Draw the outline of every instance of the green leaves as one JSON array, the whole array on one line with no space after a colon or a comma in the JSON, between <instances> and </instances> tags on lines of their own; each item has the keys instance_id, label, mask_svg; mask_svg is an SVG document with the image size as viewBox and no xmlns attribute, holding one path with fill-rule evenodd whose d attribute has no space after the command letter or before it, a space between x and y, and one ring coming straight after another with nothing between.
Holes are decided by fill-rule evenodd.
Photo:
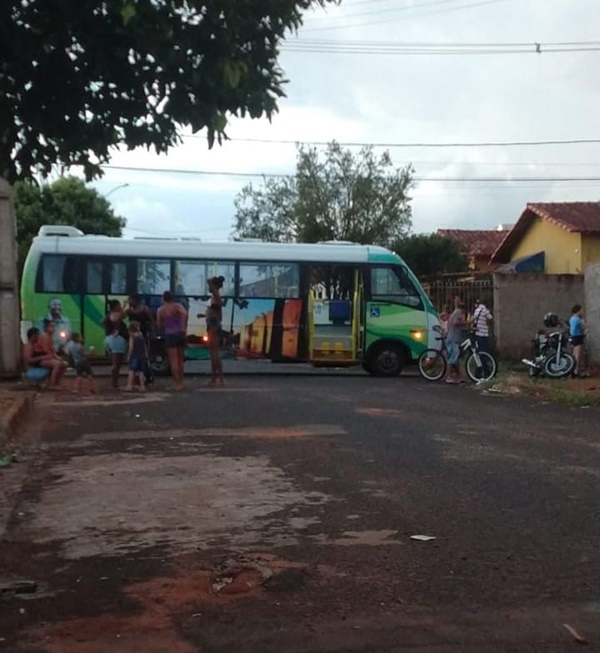
<instances>
[{"instance_id":1,"label":"green leaves","mask_svg":"<svg viewBox=\"0 0 600 653\"><path fill-rule=\"evenodd\" d=\"M438 234L417 234L398 240L392 247L405 261L417 276L432 276L443 273L462 272L468 270L468 259L460 244L454 240Z\"/></svg>"},{"instance_id":2,"label":"green leaves","mask_svg":"<svg viewBox=\"0 0 600 653\"><path fill-rule=\"evenodd\" d=\"M222 139L229 115L272 116L284 91L285 79L277 63L279 47L285 36L300 24L302 12L313 6L322 6L335 0L118 0L83 3L79 0L62 0L58 3L13 1L9 20L3 21L0 56L0 176L12 181L48 174L57 166L82 165L89 180L102 174L97 161L107 161L117 145L150 147L162 153L178 142L178 134L184 125L207 130L209 144Z\"/></svg>"},{"instance_id":3,"label":"green leaves","mask_svg":"<svg viewBox=\"0 0 600 653\"><path fill-rule=\"evenodd\" d=\"M226 60L223 67L225 82L232 89L237 89L242 78L248 71L247 65L242 61Z\"/></svg>"},{"instance_id":4,"label":"green leaves","mask_svg":"<svg viewBox=\"0 0 600 653\"><path fill-rule=\"evenodd\" d=\"M291 179L265 179L262 188L246 187L236 200L236 221L235 234L239 237L251 237L275 241L319 242L325 240L348 240L360 243L389 245L407 234L411 227L411 215L409 191L413 184L411 166L395 171L388 152L378 157L372 148L364 148L357 153L344 149L335 142L331 142L323 153L315 148L299 147L296 172Z\"/></svg>"},{"instance_id":5,"label":"green leaves","mask_svg":"<svg viewBox=\"0 0 600 653\"><path fill-rule=\"evenodd\" d=\"M130 21L136 16L137 12L136 6L133 2L129 1L123 3L121 10L121 17L122 15L124 25L127 26Z\"/></svg>"},{"instance_id":6,"label":"green leaves","mask_svg":"<svg viewBox=\"0 0 600 653\"><path fill-rule=\"evenodd\" d=\"M49 185L38 186L34 183L22 181L15 184L15 205L17 224L17 239L19 247L19 259L23 261L32 239L36 236L41 226L47 224L76 226L86 233L114 236L120 236L126 221L115 214L108 200L94 189L87 187L82 180L74 177L64 177Z\"/></svg>"}]
</instances>

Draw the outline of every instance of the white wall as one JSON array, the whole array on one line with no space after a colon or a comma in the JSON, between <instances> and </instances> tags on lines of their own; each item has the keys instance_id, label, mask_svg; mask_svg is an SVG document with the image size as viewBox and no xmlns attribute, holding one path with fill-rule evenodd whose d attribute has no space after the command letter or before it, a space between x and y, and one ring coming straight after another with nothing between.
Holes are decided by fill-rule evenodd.
<instances>
[{"instance_id":1,"label":"white wall","mask_svg":"<svg viewBox=\"0 0 600 653\"><path fill-rule=\"evenodd\" d=\"M587 342L587 351L591 362L600 363L600 264L594 264L587 267L585 274L585 280L584 284L585 294L585 298L584 315L588 329Z\"/></svg>"}]
</instances>

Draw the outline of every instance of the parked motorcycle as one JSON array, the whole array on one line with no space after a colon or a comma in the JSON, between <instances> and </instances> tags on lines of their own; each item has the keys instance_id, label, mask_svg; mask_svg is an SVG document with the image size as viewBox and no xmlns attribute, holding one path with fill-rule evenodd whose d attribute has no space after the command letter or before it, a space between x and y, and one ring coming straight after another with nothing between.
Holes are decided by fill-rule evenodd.
<instances>
[{"instance_id":1,"label":"parked motorcycle","mask_svg":"<svg viewBox=\"0 0 600 653\"><path fill-rule=\"evenodd\" d=\"M569 376L575 368L575 359L568 350L569 339L558 316L554 313L545 313L543 321L545 328L538 331L533 341L534 354L532 359L522 359L522 363L527 365L530 377L545 376L556 379Z\"/></svg>"}]
</instances>

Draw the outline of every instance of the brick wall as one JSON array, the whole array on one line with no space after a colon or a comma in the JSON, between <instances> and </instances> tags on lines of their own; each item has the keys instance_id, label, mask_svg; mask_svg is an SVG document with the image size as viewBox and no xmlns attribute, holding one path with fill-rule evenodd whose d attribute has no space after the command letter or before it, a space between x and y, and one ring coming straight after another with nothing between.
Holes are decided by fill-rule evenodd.
<instances>
[{"instance_id":1,"label":"brick wall","mask_svg":"<svg viewBox=\"0 0 600 653\"><path fill-rule=\"evenodd\" d=\"M536 331L543 326L542 319L545 312L556 312L562 320L567 320L571 313L572 306L577 303L584 305L584 279L582 275L511 274L494 273L494 328L500 355L518 358L531 354L531 341Z\"/></svg>"}]
</instances>

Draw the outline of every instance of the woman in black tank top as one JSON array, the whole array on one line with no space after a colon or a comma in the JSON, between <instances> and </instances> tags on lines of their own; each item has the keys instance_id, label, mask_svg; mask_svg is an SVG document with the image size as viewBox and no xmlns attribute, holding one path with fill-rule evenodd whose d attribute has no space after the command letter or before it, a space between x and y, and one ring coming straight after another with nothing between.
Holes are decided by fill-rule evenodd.
<instances>
[{"instance_id":1,"label":"woman in black tank top","mask_svg":"<svg viewBox=\"0 0 600 653\"><path fill-rule=\"evenodd\" d=\"M140 296L137 294L131 294L128 298L127 307L125 313L130 322L138 322L142 334L147 343L148 343L152 334L152 329L154 321L151 311L145 304L142 304Z\"/></svg>"},{"instance_id":2,"label":"woman in black tank top","mask_svg":"<svg viewBox=\"0 0 600 653\"><path fill-rule=\"evenodd\" d=\"M211 367L211 379L208 385L224 384L222 359L220 355L221 337L222 306L223 304L220 292L224 282L224 277L214 277L208 280L208 286L211 296L209 305L206 311L206 319L210 353Z\"/></svg>"}]
</instances>

